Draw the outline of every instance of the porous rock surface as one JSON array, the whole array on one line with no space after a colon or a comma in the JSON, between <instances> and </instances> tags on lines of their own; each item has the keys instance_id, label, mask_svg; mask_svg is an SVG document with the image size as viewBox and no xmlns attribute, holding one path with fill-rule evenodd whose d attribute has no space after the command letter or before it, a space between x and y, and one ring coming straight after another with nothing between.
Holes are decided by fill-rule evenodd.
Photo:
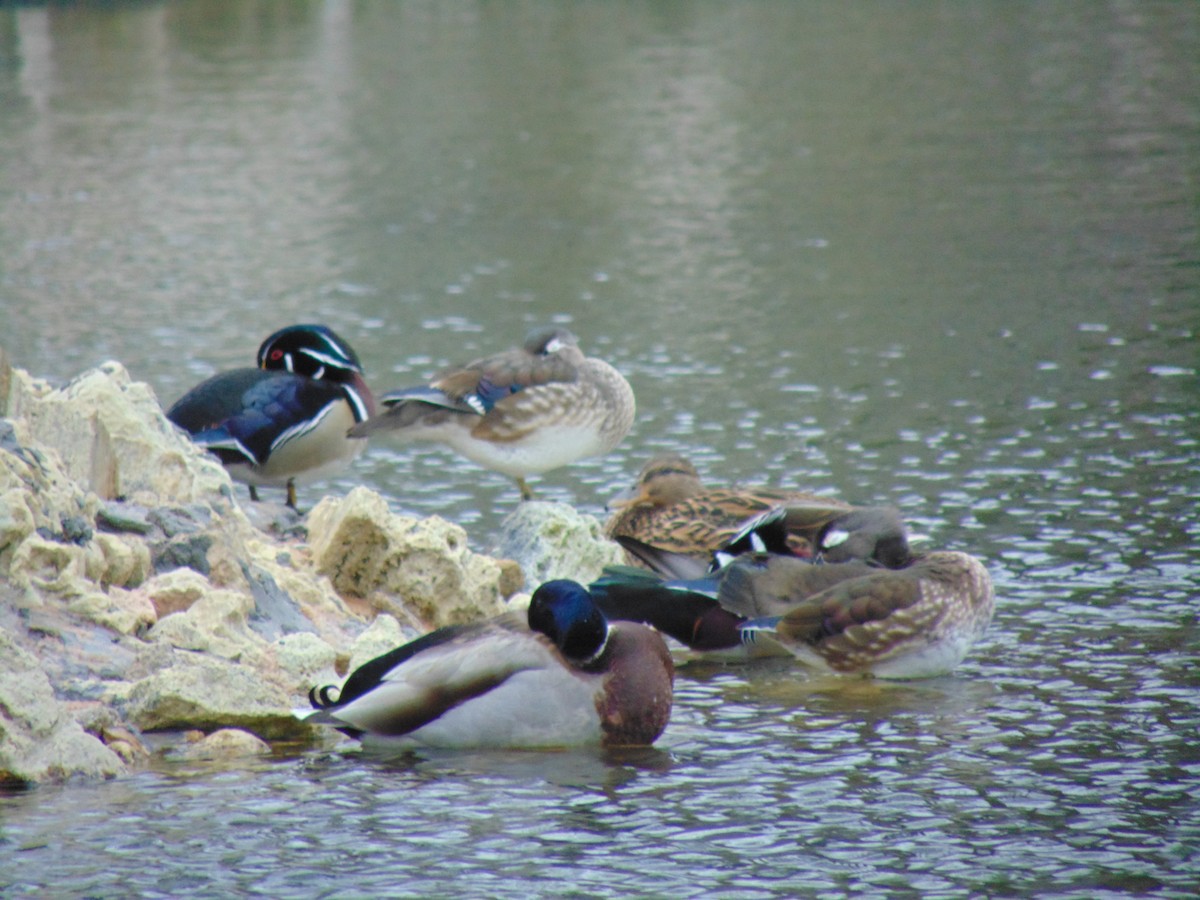
<instances>
[{"instance_id":1,"label":"porous rock surface","mask_svg":"<svg viewBox=\"0 0 1200 900\"><path fill-rule=\"evenodd\" d=\"M262 516L216 460L198 449L168 421L150 387L132 380L122 365L110 361L57 388L10 366L0 348L0 783L21 784L81 775L111 777L143 763L149 754L139 736L154 731L218 735L193 754L217 757L260 751L256 740L310 739L314 732L291 714L313 684L337 683L351 668L430 628L501 613L528 579L517 563L474 553L462 528L441 518L415 519L394 515L381 496L364 488L321 500L302 523L283 532L256 526ZM562 532L547 515L547 533Z\"/></svg>"}]
</instances>

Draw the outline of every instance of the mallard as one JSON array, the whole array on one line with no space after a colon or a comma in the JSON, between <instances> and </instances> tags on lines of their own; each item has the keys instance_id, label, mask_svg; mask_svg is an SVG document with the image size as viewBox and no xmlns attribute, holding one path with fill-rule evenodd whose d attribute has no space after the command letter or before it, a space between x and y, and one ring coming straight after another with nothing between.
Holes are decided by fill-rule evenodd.
<instances>
[{"instance_id":1,"label":"mallard","mask_svg":"<svg viewBox=\"0 0 1200 900\"><path fill-rule=\"evenodd\" d=\"M303 324L286 327L269 336L258 349L257 368L242 368L220 373L191 389L167 410L166 416L222 462L233 478L249 485L251 499L258 500L256 486L286 487L286 505L296 508L295 482L316 480L344 467L360 453L364 443L347 438L347 429L366 420L374 410L373 397L363 378L363 368L349 344L324 325Z\"/></svg>"},{"instance_id":2,"label":"mallard","mask_svg":"<svg viewBox=\"0 0 1200 900\"><path fill-rule=\"evenodd\" d=\"M625 378L605 361L585 356L571 331L553 326L531 330L522 346L445 371L427 385L389 392L380 398L385 411L350 430L351 437L364 437L388 430L406 439L441 442L479 465L515 479L524 500L533 497L525 478L572 463L578 459L610 452L628 433L635 417L635 395Z\"/></svg>"},{"instance_id":3,"label":"mallard","mask_svg":"<svg viewBox=\"0 0 1200 900\"><path fill-rule=\"evenodd\" d=\"M672 582L639 570L612 568L590 588L599 608L611 619L646 622L694 650L729 651L743 646L753 653L761 643L770 654L782 647L809 666L828 672L871 675L883 678L918 678L942 674L954 668L986 630L995 607L992 582L983 564L967 553L938 550L915 557L902 569L886 569L866 563L815 564L795 557L765 554L740 556L704 579Z\"/></svg>"},{"instance_id":4,"label":"mallard","mask_svg":"<svg viewBox=\"0 0 1200 900\"><path fill-rule=\"evenodd\" d=\"M842 501L805 492L756 487L740 488L713 488L704 486L693 464L678 454L654 456L643 468L632 491L608 503L616 511L605 526L608 537L632 539L666 553L690 556L707 563L712 554L728 543L758 517L781 508L786 512L787 552L802 558L820 554L833 563L854 559L872 559L888 567L903 565L908 559L908 546L904 526L897 511L889 507L854 507ZM642 565L647 561L631 553L629 561Z\"/></svg>"},{"instance_id":5,"label":"mallard","mask_svg":"<svg viewBox=\"0 0 1200 900\"><path fill-rule=\"evenodd\" d=\"M558 580L542 584L533 594L527 615L510 614L482 623L444 627L364 664L348 677L339 691L330 685L309 691L313 710L297 711L297 716L313 723L331 725L355 737L396 738L415 745L469 748L550 748L593 744L607 746L652 744L666 728L672 704L674 666L662 636L648 626L627 622L609 624L586 589L574 581Z\"/></svg>"}]
</instances>

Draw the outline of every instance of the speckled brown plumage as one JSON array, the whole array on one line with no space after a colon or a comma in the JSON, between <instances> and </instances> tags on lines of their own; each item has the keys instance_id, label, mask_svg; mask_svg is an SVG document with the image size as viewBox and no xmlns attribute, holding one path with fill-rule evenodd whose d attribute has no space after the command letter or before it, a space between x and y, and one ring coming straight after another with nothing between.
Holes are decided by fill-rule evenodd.
<instances>
[{"instance_id":1,"label":"speckled brown plumage","mask_svg":"<svg viewBox=\"0 0 1200 900\"><path fill-rule=\"evenodd\" d=\"M995 609L992 582L982 563L966 553L939 551L920 556L908 567L898 570L875 570L840 582L795 604L777 623L774 633L810 661L818 658L835 672L890 671L893 677L916 677L952 667L985 630Z\"/></svg>"},{"instance_id":2,"label":"speckled brown plumage","mask_svg":"<svg viewBox=\"0 0 1200 900\"><path fill-rule=\"evenodd\" d=\"M605 527L609 537L626 536L666 551L704 558L723 546L747 520L780 505L787 506L791 549L797 556L811 556L814 537L820 529L853 507L843 501L806 492L759 487L717 488L705 486L691 463L680 455L666 454L652 458L642 470L630 495L609 503L616 510Z\"/></svg>"}]
</instances>

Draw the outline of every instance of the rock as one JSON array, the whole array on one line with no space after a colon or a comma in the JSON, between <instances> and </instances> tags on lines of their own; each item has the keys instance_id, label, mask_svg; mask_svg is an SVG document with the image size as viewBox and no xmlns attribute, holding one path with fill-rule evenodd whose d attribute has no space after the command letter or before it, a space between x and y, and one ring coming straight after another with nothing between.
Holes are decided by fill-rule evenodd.
<instances>
[{"instance_id":1,"label":"rock","mask_svg":"<svg viewBox=\"0 0 1200 900\"><path fill-rule=\"evenodd\" d=\"M347 675L371 660L411 641L419 635L415 631L407 630L392 616L385 614L379 614L369 628L362 633L353 645L348 663L342 675Z\"/></svg>"},{"instance_id":2,"label":"rock","mask_svg":"<svg viewBox=\"0 0 1200 900\"><path fill-rule=\"evenodd\" d=\"M218 730L201 738L197 741L183 745L174 755L177 758L196 761L226 760L267 755L271 752L270 746L251 733L243 730L226 728Z\"/></svg>"},{"instance_id":3,"label":"rock","mask_svg":"<svg viewBox=\"0 0 1200 900\"><path fill-rule=\"evenodd\" d=\"M299 605L275 580L266 569L245 563L242 567L255 604L248 623L254 632L269 640L285 634L315 630L313 625L303 613Z\"/></svg>"},{"instance_id":4,"label":"rock","mask_svg":"<svg viewBox=\"0 0 1200 900\"><path fill-rule=\"evenodd\" d=\"M4 632L0 631L0 784L26 784L59 779L78 774L94 777L112 777L127 771L122 759L95 737L86 732L55 697L53 688L34 657L22 650Z\"/></svg>"},{"instance_id":5,"label":"rock","mask_svg":"<svg viewBox=\"0 0 1200 900\"><path fill-rule=\"evenodd\" d=\"M604 536L601 523L594 517L582 514L567 504L543 501L526 501L504 520L498 553L517 562L529 578L525 586L529 591L548 580L564 578L575 580L585 584L596 579L605 566L624 564L624 553L618 545Z\"/></svg>"},{"instance_id":6,"label":"rock","mask_svg":"<svg viewBox=\"0 0 1200 900\"><path fill-rule=\"evenodd\" d=\"M248 627L248 617L253 609L253 598L245 594L226 589L212 589L207 591L185 610L160 618L146 636L148 640L167 642L177 649L209 653L227 660L250 661L260 659L266 647L266 642Z\"/></svg>"},{"instance_id":7,"label":"rock","mask_svg":"<svg viewBox=\"0 0 1200 900\"><path fill-rule=\"evenodd\" d=\"M471 552L464 530L437 517L421 520L392 515L381 496L359 488L343 499L325 498L304 521L293 511L258 503L248 517L225 470L168 422L148 386L132 382L122 366L109 362L58 388L10 367L0 349L0 486L0 781L38 781L78 774L110 776L146 760L143 732L236 729L267 739L312 739L316 731L290 714L313 684L337 683L352 668L438 626L500 613L525 580L516 563ZM247 742L261 750L250 735L215 739Z\"/></svg>"},{"instance_id":8,"label":"rock","mask_svg":"<svg viewBox=\"0 0 1200 900\"><path fill-rule=\"evenodd\" d=\"M29 429L21 443L53 449L70 479L106 501L123 496L154 506L164 502L214 502L232 496L232 482L218 461L202 452L168 421L149 386L132 381L122 364L110 361L79 376L58 390L17 370L12 370L7 400L0 400L0 411L9 418L26 420Z\"/></svg>"},{"instance_id":9,"label":"rock","mask_svg":"<svg viewBox=\"0 0 1200 900\"><path fill-rule=\"evenodd\" d=\"M90 591L70 599L66 606L69 611L120 634L129 635L140 634L155 624L158 617L152 604L142 595L130 592L112 591L108 593L100 591Z\"/></svg>"},{"instance_id":10,"label":"rock","mask_svg":"<svg viewBox=\"0 0 1200 900\"><path fill-rule=\"evenodd\" d=\"M293 739L311 734L311 728L293 718L289 693L251 667L200 653L187 653L176 651L173 665L139 680L130 690L126 711L129 721L143 731L179 730L197 728L208 731L228 727L244 728L266 739Z\"/></svg>"},{"instance_id":11,"label":"rock","mask_svg":"<svg viewBox=\"0 0 1200 900\"><path fill-rule=\"evenodd\" d=\"M465 530L436 516L421 520L391 514L381 495L359 486L344 498L325 498L309 515L309 539L317 570L330 578L337 592L367 599L374 608L411 622L413 613L428 628L495 615L503 610L508 582L504 566L495 560L469 551Z\"/></svg>"},{"instance_id":12,"label":"rock","mask_svg":"<svg viewBox=\"0 0 1200 900\"><path fill-rule=\"evenodd\" d=\"M282 635L271 645L278 665L289 682L300 686L302 691L316 683L336 676L337 651L317 635L310 632Z\"/></svg>"},{"instance_id":13,"label":"rock","mask_svg":"<svg viewBox=\"0 0 1200 900\"><path fill-rule=\"evenodd\" d=\"M137 593L145 597L152 605L159 619L176 612L185 611L213 587L201 574L189 569L178 569L156 576L141 586Z\"/></svg>"}]
</instances>

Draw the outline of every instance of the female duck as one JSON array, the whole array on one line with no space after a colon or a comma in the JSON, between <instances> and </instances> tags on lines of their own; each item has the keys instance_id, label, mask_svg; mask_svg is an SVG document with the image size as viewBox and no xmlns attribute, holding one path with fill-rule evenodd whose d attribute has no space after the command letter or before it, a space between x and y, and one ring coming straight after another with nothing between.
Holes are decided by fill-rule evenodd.
<instances>
[{"instance_id":1,"label":"female duck","mask_svg":"<svg viewBox=\"0 0 1200 900\"><path fill-rule=\"evenodd\" d=\"M515 479L524 500L533 496L525 478L566 465L581 458L608 453L628 434L634 420L635 400L629 384L609 363L585 356L570 331L552 326L531 330L522 346L444 372L427 385L390 392L380 399L386 411L351 430L353 437L365 437L381 431L395 431L405 439L441 442L477 464Z\"/></svg>"},{"instance_id":2,"label":"female duck","mask_svg":"<svg viewBox=\"0 0 1200 900\"><path fill-rule=\"evenodd\" d=\"M167 411L167 418L189 433L194 441L217 456L233 478L249 485L251 499L258 500L256 486L286 487L288 507L296 508L295 481L319 479L347 465L362 451L362 442L348 439L347 429L367 419L374 409L374 400L364 380L362 367L353 349L332 330L322 325L302 324L280 329L265 340L257 353L257 368L241 368L215 375L189 391Z\"/></svg>"},{"instance_id":3,"label":"female duck","mask_svg":"<svg viewBox=\"0 0 1200 900\"><path fill-rule=\"evenodd\" d=\"M789 652L807 665L824 672L903 679L929 677L949 672L960 663L987 628L994 610L993 585L984 565L964 552L936 551L915 558L903 569L885 569L859 562L817 565L789 556L742 556L704 580L669 582L633 570L611 570L590 588L601 610L610 618L646 622L695 650L729 651L745 645L750 654Z\"/></svg>"},{"instance_id":4,"label":"female duck","mask_svg":"<svg viewBox=\"0 0 1200 900\"><path fill-rule=\"evenodd\" d=\"M606 534L615 539L629 538L668 553L694 557L706 564L716 552L753 524L749 520L780 508L786 512L787 552L800 557L823 555L830 562L840 562L852 559L871 559L889 568L905 564L909 554L904 526L897 511L887 507L857 508L839 500L804 492L759 487L717 488L704 486L694 465L678 454L662 454L651 459L642 470L633 489L608 505L616 510L606 526ZM646 560L631 552L631 561L646 565Z\"/></svg>"},{"instance_id":5,"label":"female duck","mask_svg":"<svg viewBox=\"0 0 1200 900\"><path fill-rule=\"evenodd\" d=\"M314 711L297 712L298 717L314 723L331 725L353 736L399 738L417 745L466 748L545 748L596 744L611 746L652 744L666 727L672 706L673 664L662 637L652 629L631 622L609 624L585 588L575 582L562 580L545 583L533 593L526 621L513 614L479 624L442 628L367 663L350 675L334 700L332 685L309 691Z\"/></svg>"}]
</instances>

